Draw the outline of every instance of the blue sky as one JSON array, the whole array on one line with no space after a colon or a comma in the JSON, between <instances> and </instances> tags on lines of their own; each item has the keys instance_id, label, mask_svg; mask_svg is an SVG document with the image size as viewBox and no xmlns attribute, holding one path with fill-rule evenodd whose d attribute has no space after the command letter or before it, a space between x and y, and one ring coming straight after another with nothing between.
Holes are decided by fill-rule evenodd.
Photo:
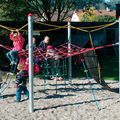
<instances>
[{"instance_id":1,"label":"blue sky","mask_svg":"<svg viewBox=\"0 0 120 120\"><path fill-rule=\"evenodd\" d=\"M110 2L110 0L103 0L106 2Z\"/></svg>"}]
</instances>

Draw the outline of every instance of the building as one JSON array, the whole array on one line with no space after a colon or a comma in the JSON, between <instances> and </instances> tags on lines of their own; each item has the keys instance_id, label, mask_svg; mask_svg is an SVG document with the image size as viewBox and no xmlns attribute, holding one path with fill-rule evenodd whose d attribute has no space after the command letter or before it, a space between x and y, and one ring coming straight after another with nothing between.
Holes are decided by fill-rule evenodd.
<instances>
[{"instance_id":1,"label":"building","mask_svg":"<svg viewBox=\"0 0 120 120\"><path fill-rule=\"evenodd\" d=\"M116 17L116 10L95 10L94 12L96 16L101 15L103 16L106 15L114 17ZM78 10L80 11L75 12L75 10L71 17L71 21L74 22L81 22L81 15L85 12L82 10Z\"/></svg>"}]
</instances>

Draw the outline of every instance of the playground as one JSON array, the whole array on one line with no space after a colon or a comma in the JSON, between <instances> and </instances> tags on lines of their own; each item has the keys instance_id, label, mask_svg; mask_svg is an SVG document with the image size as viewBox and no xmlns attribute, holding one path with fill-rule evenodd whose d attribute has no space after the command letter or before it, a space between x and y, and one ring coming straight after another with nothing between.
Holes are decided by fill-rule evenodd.
<instances>
[{"instance_id":1,"label":"playground","mask_svg":"<svg viewBox=\"0 0 120 120\"><path fill-rule=\"evenodd\" d=\"M119 116L120 108L119 110L120 103L118 98L118 94L109 91L102 88L102 87L91 80L93 83L93 88L96 98L99 103L99 106L102 110L98 111L95 105L95 102L92 97L90 93L90 87L88 81L83 78L82 80L78 79L74 79L73 81L73 85L71 86L66 86L66 90L63 81L58 81L58 95L56 95L56 84L54 80L48 80L47 82L46 91L46 95L43 90L44 88L43 84L43 80L37 79L39 78L34 78L34 102L35 112L32 114L29 113L27 105L28 106L29 105L28 101L24 95L22 97L22 102L18 103L14 103L13 100L15 96L14 80L13 83L6 90L4 94L5 94L5 98L0 100L0 105L1 113L0 115L1 119L6 119L6 120L10 119L15 120L19 120L24 119L29 120L29 119L33 120L37 119L44 120L80 120L102 120L100 119L107 120L112 120L114 119L119 120ZM114 87L118 87L118 84L114 81L107 81L108 84L114 88Z\"/></svg>"},{"instance_id":2,"label":"playground","mask_svg":"<svg viewBox=\"0 0 120 120\"><path fill-rule=\"evenodd\" d=\"M0 90L1 98L3 97L3 99L0 99L1 112L0 119L27 119L32 118L30 119L57 120L78 120L99 120L103 119L108 120L118 119L119 120L119 116L118 112L120 111L118 106L120 105L119 98L119 84L118 77L114 76L118 70L115 66L118 66L118 57L116 57L117 52L118 48L118 41L106 45L103 40L102 42L105 44L96 45L96 41L93 41L95 37L93 33L102 29L104 29L113 25L117 23L115 22L102 25L98 26L84 27L76 27L72 25L68 21L68 24L63 26L59 26L51 24L39 23L48 26L56 28L51 29L38 30L40 33L44 32L53 31L59 29L66 29L67 33L67 40L65 43L61 43L57 46L56 44L55 49L58 56L59 54L59 67L56 63L51 67L48 61L51 57L46 58L46 54L41 49L41 48L33 50L31 46L32 46L32 33L34 30L32 27L33 22L28 21L28 23L18 29L20 31L26 31L28 25L28 36L29 50L20 51L18 52L19 58L19 63L25 58L29 58L29 76L28 74L29 86L28 84L30 95L29 102L23 93L22 96L22 100L18 103L13 102L15 95L15 82L16 68L17 68L16 64L11 66L10 70L15 74L13 75L5 73L6 74L3 80L2 86ZM101 56L105 58L100 60L100 59L96 51L111 48L115 49L114 54L111 60L111 63L107 64L108 62L104 59L110 60L109 56L105 57ZM41 68L42 70L42 75L38 74L33 76L33 58L37 56L43 59ZM80 42L76 41L79 39L75 39L72 42L71 35L71 30L76 30L79 32L85 32L87 39ZM78 69L83 72L82 77L78 76L76 78L72 78L72 74L76 72L80 73L73 67L79 66L79 64L81 69ZM0 25L1 29L6 29L9 31L17 29L11 27ZM5 46L7 45L0 44L1 49L11 50L10 46ZM111 65L112 69L106 70L109 68L105 66ZM54 80L48 79L51 76L55 78ZM27 17L32 21L31 15ZM72 67L74 62L77 66ZM62 80L58 80L59 77L62 77ZM79 57L74 60L77 55ZM52 67L52 73L50 71ZM112 77L112 80L108 79ZM29 105L29 111L27 110ZM100 61L102 65L101 67ZM113 113L115 114L108 114Z\"/></svg>"}]
</instances>

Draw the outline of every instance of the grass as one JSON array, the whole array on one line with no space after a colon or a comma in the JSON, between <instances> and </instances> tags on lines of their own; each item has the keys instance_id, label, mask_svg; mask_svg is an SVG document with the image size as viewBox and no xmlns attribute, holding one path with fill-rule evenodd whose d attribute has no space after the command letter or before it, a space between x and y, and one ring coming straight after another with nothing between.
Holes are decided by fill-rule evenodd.
<instances>
[{"instance_id":1,"label":"grass","mask_svg":"<svg viewBox=\"0 0 120 120\"><path fill-rule=\"evenodd\" d=\"M119 67L119 62L117 57L112 55L110 56L103 57L100 59L99 60L101 66L102 74L105 80L113 80L118 81L119 79L119 69L118 65ZM82 77L86 77L86 76L82 67L83 66L78 65L74 65L76 66L73 66L73 77L78 78Z\"/></svg>"},{"instance_id":2,"label":"grass","mask_svg":"<svg viewBox=\"0 0 120 120\"><path fill-rule=\"evenodd\" d=\"M105 57L105 58L100 60L102 70L104 78L104 79L109 80L117 80L118 82L119 78L119 61L117 57L115 56L109 56Z\"/></svg>"}]
</instances>

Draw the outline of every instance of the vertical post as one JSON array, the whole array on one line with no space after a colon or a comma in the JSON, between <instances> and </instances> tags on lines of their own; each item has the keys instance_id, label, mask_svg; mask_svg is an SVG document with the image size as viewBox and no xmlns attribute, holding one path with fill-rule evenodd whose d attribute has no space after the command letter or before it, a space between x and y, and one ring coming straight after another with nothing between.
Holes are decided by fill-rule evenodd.
<instances>
[{"instance_id":1,"label":"vertical post","mask_svg":"<svg viewBox=\"0 0 120 120\"><path fill-rule=\"evenodd\" d=\"M120 15L119 18L119 35L118 33L119 37L119 100L120 98Z\"/></svg>"},{"instance_id":2,"label":"vertical post","mask_svg":"<svg viewBox=\"0 0 120 120\"><path fill-rule=\"evenodd\" d=\"M31 114L34 110L34 108L33 105L34 107L33 100L33 44L32 40L33 34L33 24L32 15L30 12L28 15L28 38L29 52L29 111Z\"/></svg>"},{"instance_id":3,"label":"vertical post","mask_svg":"<svg viewBox=\"0 0 120 120\"><path fill-rule=\"evenodd\" d=\"M69 20L68 25L68 55L72 54L71 53L71 24ZM71 55L68 59L68 74L69 82L72 82L72 60Z\"/></svg>"}]
</instances>

